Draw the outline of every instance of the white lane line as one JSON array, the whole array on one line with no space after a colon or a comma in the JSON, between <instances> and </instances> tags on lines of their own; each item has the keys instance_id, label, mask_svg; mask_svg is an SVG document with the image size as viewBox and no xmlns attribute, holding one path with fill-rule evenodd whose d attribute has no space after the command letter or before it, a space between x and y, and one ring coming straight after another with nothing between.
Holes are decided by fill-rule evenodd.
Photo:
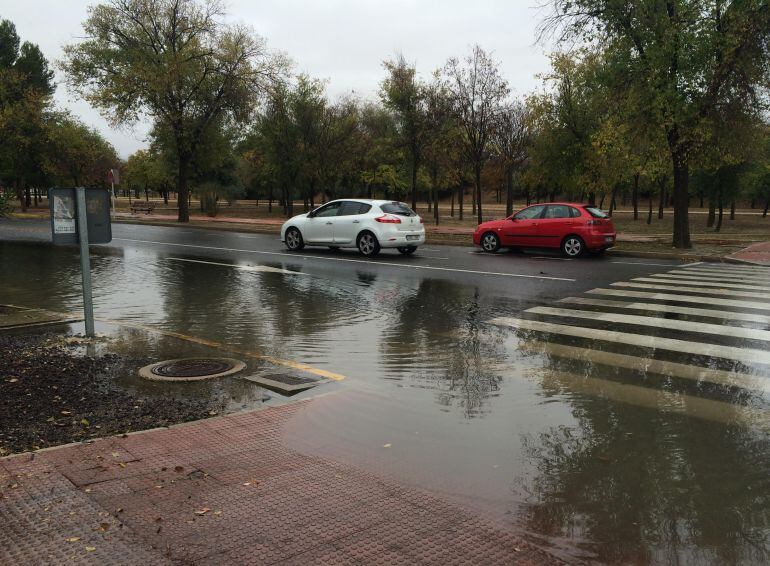
<instances>
[{"instance_id":1,"label":"white lane line","mask_svg":"<svg viewBox=\"0 0 770 566\"><path fill-rule=\"evenodd\" d=\"M659 274L659 276L664 276L668 278L674 278L682 280L696 281L700 280L707 281L719 282L723 281L727 282L746 283L770 283L770 278L745 277L735 274L727 276L708 274L702 275L676 271L672 271L664 274Z\"/></svg>"},{"instance_id":2,"label":"white lane line","mask_svg":"<svg viewBox=\"0 0 770 566\"><path fill-rule=\"evenodd\" d=\"M688 280L684 281L674 278L669 278L664 275L653 275L655 276L633 278L632 281L637 281L641 282L670 284L689 285L695 284L702 287L711 287L725 289L737 289L761 291L770 291L770 286L748 285L737 283L730 283L722 281L716 282L697 280Z\"/></svg>"},{"instance_id":3,"label":"white lane line","mask_svg":"<svg viewBox=\"0 0 770 566\"><path fill-rule=\"evenodd\" d=\"M719 310L677 306L653 303L620 301L605 299L596 299L588 297L568 297L557 301L563 303L596 306L644 311L687 315L725 320L734 320L761 323L770 325L770 316Z\"/></svg>"},{"instance_id":4,"label":"white lane line","mask_svg":"<svg viewBox=\"0 0 770 566\"><path fill-rule=\"evenodd\" d=\"M748 364L770 364L770 351L711 344L631 333L549 323L545 322L507 317L498 317L487 322L500 326L528 330L629 345L639 347L664 350L673 352L739 361Z\"/></svg>"},{"instance_id":5,"label":"white lane line","mask_svg":"<svg viewBox=\"0 0 770 566\"><path fill-rule=\"evenodd\" d=\"M770 293L750 292L744 291L721 289L714 289L703 287L698 287L667 285L627 282L617 282L611 284L614 286L657 290L672 291L677 291L699 293L713 295L727 295L732 296L758 299L762 299L770 301Z\"/></svg>"},{"instance_id":6,"label":"white lane line","mask_svg":"<svg viewBox=\"0 0 770 566\"><path fill-rule=\"evenodd\" d=\"M770 412L762 409L675 392L579 375L543 367L539 372L532 372L546 383L558 383L561 388L584 395L588 395L617 402L646 408L659 412L684 415L691 418L728 424L738 424L743 427L755 427L765 430L770 426Z\"/></svg>"},{"instance_id":7,"label":"white lane line","mask_svg":"<svg viewBox=\"0 0 770 566\"><path fill-rule=\"evenodd\" d=\"M541 259L550 260L569 261L575 261L571 258L563 258L547 256L530 256L530 259Z\"/></svg>"},{"instance_id":8,"label":"white lane line","mask_svg":"<svg viewBox=\"0 0 770 566\"><path fill-rule=\"evenodd\" d=\"M432 266L401 264L392 262L360 260L347 258L338 258L322 256L301 256L294 253L272 252L198 245L120 238L114 238L113 241L119 241L159 245L174 246L186 248L246 253L287 257L294 259L312 259L326 261L331 261L380 265L410 269L417 269L461 273L519 278L573 282L577 279L534 275L503 273Z\"/></svg>"},{"instance_id":9,"label":"white lane line","mask_svg":"<svg viewBox=\"0 0 770 566\"><path fill-rule=\"evenodd\" d=\"M445 260L449 260L450 258L445 257L429 256L421 254L420 253L419 257L429 259Z\"/></svg>"},{"instance_id":10,"label":"white lane line","mask_svg":"<svg viewBox=\"0 0 770 566\"><path fill-rule=\"evenodd\" d=\"M654 300L694 303L701 305L706 304L770 311L770 304L748 301L707 297L703 297L675 294L646 292L615 289L606 289L598 288L587 291L586 293L608 295L620 297L627 297Z\"/></svg>"},{"instance_id":11,"label":"white lane line","mask_svg":"<svg viewBox=\"0 0 770 566\"><path fill-rule=\"evenodd\" d=\"M740 387L745 389L766 392L770 392L770 378L763 378L744 373L732 372L650 358L646 358L549 342L532 341L519 344L522 349L529 350L554 356L574 359L593 363L674 377L700 382L706 382L718 385Z\"/></svg>"},{"instance_id":12,"label":"white lane line","mask_svg":"<svg viewBox=\"0 0 770 566\"><path fill-rule=\"evenodd\" d=\"M732 337L770 342L770 331L739 327L679 320L653 316L630 315L614 313L604 313L589 311L540 306L528 309L526 312L535 314L584 319L602 322L610 322L622 324L627 324L680 331Z\"/></svg>"},{"instance_id":13,"label":"white lane line","mask_svg":"<svg viewBox=\"0 0 770 566\"><path fill-rule=\"evenodd\" d=\"M637 265L651 266L666 267L675 267L679 264L671 264L653 263L639 262L617 261L613 261L615 260L609 262L613 264Z\"/></svg>"},{"instance_id":14,"label":"white lane line","mask_svg":"<svg viewBox=\"0 0 770 566\"><path fill-rule=\"evenodd\" d=\"M202 264L229 267L244 271L255 272L266 272L297 275L306 275L305 273L267 266L259 265L254 266L215 262L172 257L167 257L168 260Z\"/></svg>"}]
</instances>

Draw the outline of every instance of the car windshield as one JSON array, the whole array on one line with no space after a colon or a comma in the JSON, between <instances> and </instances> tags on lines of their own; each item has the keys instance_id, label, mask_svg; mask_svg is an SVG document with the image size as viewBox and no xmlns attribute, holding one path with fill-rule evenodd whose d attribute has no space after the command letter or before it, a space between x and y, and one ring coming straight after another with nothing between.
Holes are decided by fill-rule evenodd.
<instances>
[{"instance_id":1,"label":"car windshield","mask_svg":"<svg viewBox=\"0 0 770 566\"><path fill-rule=\"evenodd\" d=\"M592 217L599 218L608 218L608 215L600 209L596 207L585 207L585 209Z\"/></svg>"},{"instance_id":2,"label":"car windshield","mask_svg":"<svg viewBox=\"0 0 770 566\"><path fill-rule=\"evenodd\" d=\"M383 212L401 216L416 216L416 213L409 207L405 203L395 202L380 205L380 207Z\"/></svg>"}]
</instances>

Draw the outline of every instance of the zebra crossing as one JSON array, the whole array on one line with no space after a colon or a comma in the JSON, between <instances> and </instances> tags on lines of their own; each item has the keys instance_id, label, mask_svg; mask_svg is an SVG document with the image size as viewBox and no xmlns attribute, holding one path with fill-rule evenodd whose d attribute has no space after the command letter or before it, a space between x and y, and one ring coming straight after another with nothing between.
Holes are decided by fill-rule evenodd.
<instances>
[{"instance_id":1,"label":"zebra crossing","mask_svg":"<svg viewBox=\"0 0 770 566\"><path fill-rule=\"evenodd\" d=\"M523 352L544 356L545 367L552 379L569 380L571 388L648 405L656 398L662 406L671 406L702 418L716 418L716 414L746 417L754 425L770 427L770 414L767 395L770 391L770 269L760 265L702 264L675 267L668 271L612 283L606 288L591 289L579 296L564 297L555 304L534 306L513 317L498 317L488 321L496 326L513 329L518 337L518 348ZM714 409L722 404L726 409L721 413Z\"/></svg>"}]
</instances>

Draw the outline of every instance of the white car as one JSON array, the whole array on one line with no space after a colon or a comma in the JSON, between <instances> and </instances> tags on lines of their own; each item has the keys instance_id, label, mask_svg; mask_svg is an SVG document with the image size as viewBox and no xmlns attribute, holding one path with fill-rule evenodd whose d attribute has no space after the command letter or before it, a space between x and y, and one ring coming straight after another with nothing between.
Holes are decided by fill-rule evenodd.
<instances>
[{"instance_id":1,"label":"white car","mask_svg":"<svg viewBox=\"0 0 770 566\"><path fill-rule=\"evenodd\" d=\"M281 230L281 240L290 251L299 251L306 245L327 246L333 249L342 248L356 248L365 256L376 256L383 248L395 248L401 253L406 255L414 253L417 247L425 243L425 231L422 218L404 203L394 201L362 199L344 199L329 202L308 213L294 216L283 224Z\"/></svg>"}]
</instances>

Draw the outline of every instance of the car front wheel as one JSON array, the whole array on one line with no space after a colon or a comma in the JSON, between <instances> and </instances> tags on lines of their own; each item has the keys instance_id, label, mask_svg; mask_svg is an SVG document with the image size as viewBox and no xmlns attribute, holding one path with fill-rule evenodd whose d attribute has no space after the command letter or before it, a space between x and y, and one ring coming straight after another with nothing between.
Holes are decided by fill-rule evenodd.
<instances>
[{"instance_id":1,"label":"car front wheel","mask_svg":"<svg viewBox=\"0 0 770 566\"><path fill-rule=\"evenodd\" d=\"M491 232L487 232L482 236L481 243L482 250L488 253L493 253L497 252L500 248L500 241L499 237L495 234Z\"/></svg>"},{"instance_id":2,"label":"car front wheel","mask_svg":"<svg viewBox=\"0 0 770 566\"><path fill-rule=\"evenodd\" d=\"M566 237L564 240L561 247L562 253L566 256L572 258L576 258L582 255L585 250L585 244L581 238L575 235Z\"/></svg>"},{"instance_id":3,"label":"car front wheel","mask_svg":"<svg viewBox=\"0 0 770 566\"><path fill-rule=\"evenodd\" d=\"M417 247L413 246L407 246L403 247L399 247L397 248L400 253L405 255L409 255L414 253L417 249Z\"/></svg>"},{"instance_id":4,"label":"car front wheel","mask_svg":"<svg viewBox=\"0 0 770 566\"><path fill-rule=\"evenodd\" d=\"M373 257L379 254L380 250L380 245L375 235L370 232L364 232L359 235L357 242L357 246L361 254L367 257Z\"/></svg>"},{"instance_id":5,"label":"car front wheel","mask_svg":"<svg viewBox=\"0 0 770 566\"><path fill-rule=\"evenodd\" d=\"M285 238L285 244L287 248L291 251L298 251L304 248L304 241L300 232L297 228L291 227L286 231Z\"/></svg>"}]
</instances>

